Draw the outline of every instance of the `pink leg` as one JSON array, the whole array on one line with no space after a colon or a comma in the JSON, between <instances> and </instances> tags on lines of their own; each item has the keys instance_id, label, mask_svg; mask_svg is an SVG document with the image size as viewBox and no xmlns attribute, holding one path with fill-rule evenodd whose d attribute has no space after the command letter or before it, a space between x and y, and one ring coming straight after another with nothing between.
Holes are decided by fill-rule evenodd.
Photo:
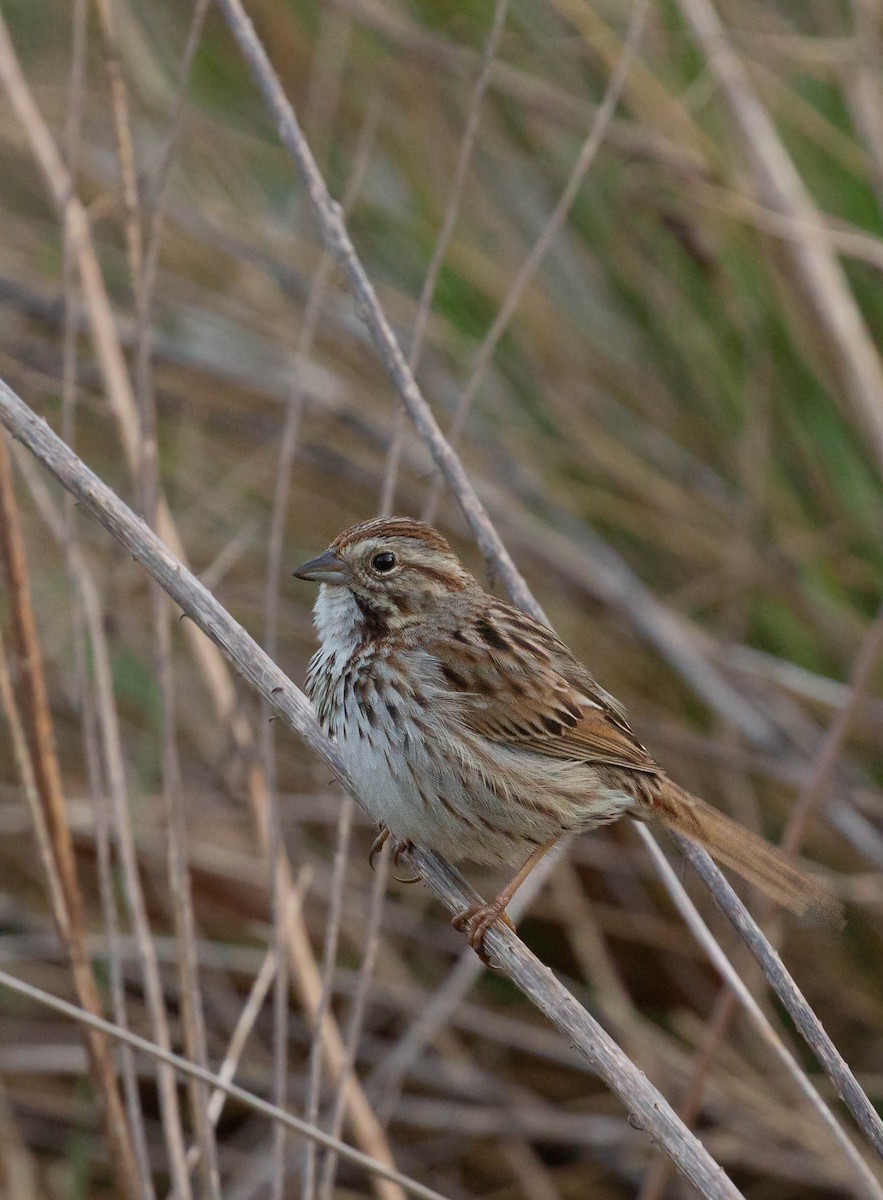
<instances>
[{"instance_id":1,"label":"pink leg","mask_svg":"<svg viewBox=\"0 0 883 1200\"><path fill-rule=\"evenodd\" d=\"M499 920L507 925L514 931L514 926L506 914L505 909L515 893L530 873L545 855L558 841L557 836L534 850L517 873L492 901L485 904L472 906L451 920L454 928L467 933L467 941L486 965L490 965L484 950L484 937L489 927Z\"/></svg>"}]
</instances>

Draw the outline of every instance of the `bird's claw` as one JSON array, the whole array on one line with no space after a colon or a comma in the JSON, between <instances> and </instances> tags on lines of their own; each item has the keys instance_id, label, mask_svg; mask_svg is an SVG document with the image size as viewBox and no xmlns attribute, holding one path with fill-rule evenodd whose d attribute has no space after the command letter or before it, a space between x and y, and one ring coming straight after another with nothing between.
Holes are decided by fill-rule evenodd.
<instances>
[{"instance_id":1,"label":"bird's claw","mask_svg":"<svg viewBox=\"0 0 883 1200\"><path fill-rule=\"evenodd\" d=\"M385 826L381 826L380 830L374 839L368 853L368 864L372 871L375 870L375 859L382 849L389 837L389 831Z\"/></svg>"},{"instance_id":2,"label":"bird's claw","mask_svg":"<svg viewBox=\"0 0 883 1200\"><path fill-rule=\"evenodd\" d=\"M458 931L466 933L468 943L486 967L493 967L484 948L484 938L489 928L498 921L505 925L515 933L515 926L502 907L494 902L472 906L453 918L451 924Z\"/></svg>"},{"instance_id":3,"label":"bird's claw","mask_svg":"<svg viewBox=\"0 0 883 1200\"><path fill-rule=\"evenodd\" d=\"M384 826L375 838L369 850L368 859L369 866L374 870L376 857L390 838L390 831ZM409 840L400 841L393 839L392 844L393 848L392 857L394 866L400 866L403 855L413 848L413 843ZM421 876L403 877L395 875L393 877L398 882L408 884L418 882Z\"/></svg>"}]
</instances>

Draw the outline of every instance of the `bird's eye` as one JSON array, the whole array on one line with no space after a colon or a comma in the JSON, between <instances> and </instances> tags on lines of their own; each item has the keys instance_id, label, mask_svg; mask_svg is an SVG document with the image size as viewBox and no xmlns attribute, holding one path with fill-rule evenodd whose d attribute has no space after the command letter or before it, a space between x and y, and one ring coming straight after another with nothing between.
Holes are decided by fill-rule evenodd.
<instances>
[{"instance_id":1,"label":"bird's eye","mask_svg":"<svg viewBox=\"0 0 883 1200\"><path fill-rule=\"evenodd\" d=\"M395 555L390 552L383 552L374 556L371 561L371 565L376 572L383 574L390 572L395 566L397 561Z\"/></svg>"}]
</instances>

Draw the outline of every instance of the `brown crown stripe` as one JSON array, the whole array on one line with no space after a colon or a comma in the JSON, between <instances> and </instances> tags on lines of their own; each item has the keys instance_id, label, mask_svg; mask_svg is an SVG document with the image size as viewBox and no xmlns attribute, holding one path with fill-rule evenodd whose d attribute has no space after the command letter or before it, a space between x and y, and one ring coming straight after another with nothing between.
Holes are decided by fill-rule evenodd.
<instances>
[{"instance_id":1,"label":"brown crown stripe","mask_svg":"<svg viewBox=\"0 0 883 1200\"><path fill-rule=\"evenodd\" d=\"M444 553L452 553L449 543L432 527L413 518L405 517L393 517L389 518L374 518L355 525L343 531L332 543L332 548L339 549L364 539L385 536L410 538L424 542L427 546Z\"/></svg>"}]
</instances>

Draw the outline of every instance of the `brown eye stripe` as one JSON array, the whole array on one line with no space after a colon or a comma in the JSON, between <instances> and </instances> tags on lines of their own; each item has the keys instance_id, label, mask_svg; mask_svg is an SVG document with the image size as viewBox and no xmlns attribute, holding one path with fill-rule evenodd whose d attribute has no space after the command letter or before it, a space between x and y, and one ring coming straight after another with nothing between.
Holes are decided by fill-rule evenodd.
<instances>
[{"instance_id":1,"label":"brown eye stripe","mask_svg":"<svg viewBox=\"0 0 883 1200\"><path fill-rule=\"evenodd\" d=\"M412 571L418 572L425 577L434 581L449 590L461 590L466 586L466 582L453 572L446 571L429 566L423 563L406 561L403 565Z\"/></svg>"}]
</instances>

